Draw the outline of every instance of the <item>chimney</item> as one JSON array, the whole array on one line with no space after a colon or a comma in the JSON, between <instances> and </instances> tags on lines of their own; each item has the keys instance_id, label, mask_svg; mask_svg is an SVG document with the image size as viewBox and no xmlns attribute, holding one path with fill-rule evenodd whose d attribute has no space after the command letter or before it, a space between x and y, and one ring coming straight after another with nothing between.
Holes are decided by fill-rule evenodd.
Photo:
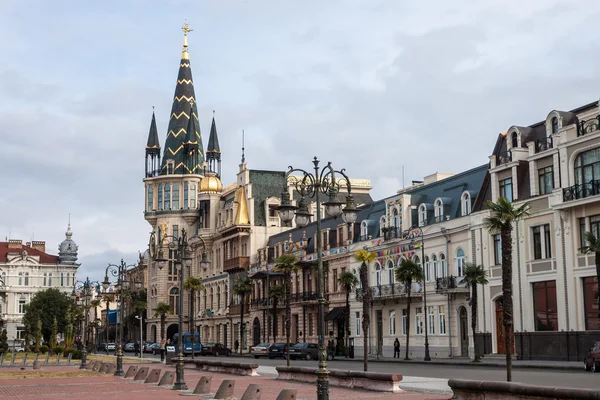
<instances>
[{"instance_id":1,"label":"chimney","mask_svg":"<svg viewBox=\"0 0 600 400\"><path fill-rule=\"evenodd\" d=\"M31 248L32 248L41 252L45 253L45 241L32 241L31 244Z\"/></svg>"},{"instance_id":2,"label":"chimney","mask_svg":"<svg viewBox=\"0 0 600 400\"><path fill-rule=\"evenodd\" d=\"M22 248L22 240L10 239L8 243L8 248L10 249L21 250Z\"/></svg>"}]
</instances>

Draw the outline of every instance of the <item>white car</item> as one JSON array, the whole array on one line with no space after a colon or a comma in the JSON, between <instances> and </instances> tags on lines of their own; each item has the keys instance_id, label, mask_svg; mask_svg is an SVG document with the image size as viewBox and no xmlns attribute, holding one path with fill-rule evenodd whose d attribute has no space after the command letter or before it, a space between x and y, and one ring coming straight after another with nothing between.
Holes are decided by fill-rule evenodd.
<instances>
[{"instance_id":1,"label":"white car","mask_svg":"<svg viewBox=\"0 0 600 400\"><path fill-rule=\"evenodd\" d=\"M24 347L20 346L19 347L15 347L14 350L16 352L23 352L25 351Z\"/></svg>"},{"instance_id":2,"label":"white car","mask_svg":"<svg viewBox=\"0 0 600 400\"><path fill-rule=\"evenodd\" d=\"M264 343L251 347L251 353L254 357L256 359L260 358L261 356L268 357L269 347L270 349L271 344L267 343Z\"/></svg>"}]
</instances>

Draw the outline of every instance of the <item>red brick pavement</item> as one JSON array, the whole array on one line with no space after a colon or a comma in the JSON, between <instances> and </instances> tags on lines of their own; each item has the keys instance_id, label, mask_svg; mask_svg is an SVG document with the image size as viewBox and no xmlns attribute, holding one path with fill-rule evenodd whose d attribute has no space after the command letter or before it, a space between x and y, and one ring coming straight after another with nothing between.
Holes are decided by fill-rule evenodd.
<instances>
[{"instance_id":1,"label":"red brick pavement","mask_svg":"<svg viewBox=\"0 0 600 400\"><path fill-rule=\"evenodd\" d=\"M124 399L129 400L176 399L183 400L179 392L149 384L145 384L126 379L98 373L98 376L63 378L28 378L0 379L0 399L22 400L39 399L58 399L113 400ZM296 388L298 400L316 399L316 390L315 385L293 382L278 381L272 376L248 377L204 372L186 368L185 373L185 380L190 389L193 390L201 375L212 375L212 381L211 392L215 393L223 379L234 379L236 382L234 394L239 399L250 383L262 383L262 400L274 400L283 388ZM330 399L379 399L396 398L404 400L441 399L450 399L449 395L439 395L409 392L398 394L353 390L342 388L330 387ZM44 367L43 371L76 371L76 367ZM29 369L20 372L18 368L1 368L0 372L19 371L18 376L26 376L33 371ZM149 364L150 369L159 368L163 371L174 368L156 364ZM191 396L199 399L203 396Z\"/></svg>"}]
</instances>

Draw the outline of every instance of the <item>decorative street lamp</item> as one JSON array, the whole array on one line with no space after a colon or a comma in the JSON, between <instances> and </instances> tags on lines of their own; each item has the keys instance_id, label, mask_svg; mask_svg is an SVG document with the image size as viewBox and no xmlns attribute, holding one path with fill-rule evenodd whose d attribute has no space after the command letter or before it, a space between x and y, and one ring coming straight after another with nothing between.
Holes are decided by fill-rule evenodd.
<instances>
[{"instance_id":1,"label":"decorative street lamp","mask_svg":"<svg viewBox=\"0 0 600 400\"><path fill-rule=\"evenodd\" d=\"M87 365L86 363L87 353L87 334L89 307L89 302L93 295L93 291L100 292L100 284L95 281L90 281L87 276L85 281L78 281L74 282L74 287L71 295L73 300L80 303L78 304L84 307L84 315L83 336L82 334L83 342L82 357L80 367L80 369L85 369Z\"/></svg>"},{"instance_id":2,"label":"decorative street lamp","mask_svg":"<svg viewBox=\"0 0 600 400\"><path fill-rule=\"evenodd\" d=\"M357 219L357 210L354 205L354 201L351 191L351 184L343 169L337 172L333 169L330 162L323 168L319 170L319 160L315 156L313 161L314 169L314 174L301 169L295 169L290 166L285 178L284 190L281 196L281 205L276 208L283 223L290 223L295 215L297 227L303 228L309 223L312 215L308 210L308 205L305 198L314 198L316 204L318 275L318 322L319 368L317 372L317 392L318 400L328 400L329 396L328 389L327 352L324 338L325 332L324 308L325 304L324 291L324 276L322 254L321 211L321 195L327 195L328 201L324 203L326 214L330 217L336 218L341 215L344 222L351 226ZM294 185L301 196L297 207L291 204L287 183L290 173L298 172L303 175L295 180ZM346 186L348 194L346 198L345 206L342 210L343 203L338 201L336 197L342 184ZM336 179L336 174L341 175L340 179Z\"/></svg>"},{"instance_id":3,"label":"decorative street lamp","mask_svg":"<svg viewBox=\"0 0 600 400\"><path fill-rule=\"evenodd\" d=\"M117 358L117 364L114 376L124 376L123 365L123 332L124 310L124 291L128 290L132 282L134 287L137 290L141 289L142 282L138 281L129 282L127 278L127 271L137 267L137 264L128 265L121 259L120 265L112 264L108 264L105 273L105 277L102 286L106 292L111 283L108 278L109 272L112 276L117 278L117 282L115 288L117 289L120 303L119 308L119 320L117 325L118 329Z\"/></svg>"},{"instance_id":4,"label":"decorative street lamp","mask_svg":"<svg viewBox=\"0 0 600 400\"><path fill-rule=\"evenodd\" d=\"M428 334L428 321L427 298L427 292L426 288L427 278L425 274L424 263L425 263L424 240L424 236L423 231L419 225L410 229L418 229L420 233L421 243L421 266L423 269L423 301L425 321L424 327L425 331L425 350L424 361L431 361L429 349Z\"/></svg>"},{"instance_id":5,"label":"decorative street lamp","mask_svg":"<svg viewBox=\"0 0 600 400\"><path fill-rule=\"evenodd\" d=\"M156 262L161 270L171 261L165 257L162 248L163 245L167 245L170 253L174 251L175 267L178 272L179 285L178 318L178 355L176 363L176 380L173 387L174 390L188 390L184 377L183 340L183 303L184 281L184 267L191 267L193 263L193 253L196 246L201 242L202 246L200 265L203 270L207 269L210 262L206 252L206 244L203 238L199 236L194 236L188 240L186 231L182 228L180 236L164 235L160 238L157 252L157 243L154 231L151 233L150 242L150 257Z\"/></svg>"}]
</instances>

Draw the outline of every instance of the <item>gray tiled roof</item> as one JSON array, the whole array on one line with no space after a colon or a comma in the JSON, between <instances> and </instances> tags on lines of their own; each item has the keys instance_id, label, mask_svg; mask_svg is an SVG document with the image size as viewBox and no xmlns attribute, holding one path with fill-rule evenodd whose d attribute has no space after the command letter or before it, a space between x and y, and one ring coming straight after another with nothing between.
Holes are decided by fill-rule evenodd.
<instances>
[{"instance_id":1,"label":"gray tiled roof","mask_svg":"<svg viewBox=\"0 0 600 400\"><path fill-rule=\"evenodd\" d=\"M254 225L259 226L266 226L265 201L270 197L280 197L284 187L285 181L285 172L281 171L249 170L249 179L252 186L252 196L254 200Z\"/></svg>"}]
</instances>

